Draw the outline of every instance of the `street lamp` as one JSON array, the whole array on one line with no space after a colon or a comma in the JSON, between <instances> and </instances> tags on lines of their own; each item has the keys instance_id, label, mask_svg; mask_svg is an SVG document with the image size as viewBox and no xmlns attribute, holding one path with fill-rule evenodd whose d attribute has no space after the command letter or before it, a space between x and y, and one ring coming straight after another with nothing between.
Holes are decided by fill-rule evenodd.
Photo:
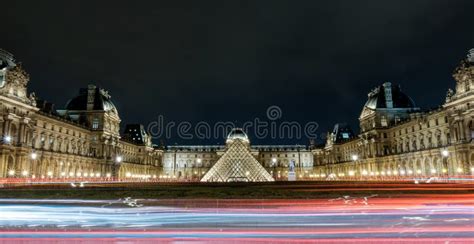
<instances>
[{"instance_id":1,"label":"street lamp","mask_svg":"<svg viewBox=\"0 0 474 244\"><path fill-rule=\"evenodd\" d=\"M441 152L441 154L443 158L443 166L446 170L447 169L445 173L448 175L449 175L449 169L447 161L447 159L449 155L449 151L445 149L444 148Z\"/></svg>"},{"instance_id":2,"label":"street lamp","mask_svg":"<svg viewBox=\"0 0 474 244\"><path fill-rule=\"evenodd\" d=\"M30 156L31 156L31 159L36 160L37 158L37 153L33 152L32 152Z\"/></svg>"},{"instance_id":3,"label":"street lamp","mask_svg":"<svg viewBox=\"0 0 474 244\"><path fill-rule=\"evenodd\" d=\"M14 176L15 175L15 171L13 170L9 170L8 173L9 176Z\"/></svg>"},{"instance_id":4,"label":"street lamp","mask_svg":"<svg viewBox=\"0 0 474 244\"><path fill-rule=\"evenodd\" d=\"M119 163L121 163L123 159L122 156L117 156L116 158L116 162Z\"/></svg>"},{"instance_id":5,"label":"street lamp","mask_svg":"<svg viewBox=\"0 0 474 244\"><path fill-rule=\"evenodd\" d=\"M272 164L271 165L273 168L273 176L275 179L277 175L276 174L277 160L276 158L272 158L271 160Z\"/></svg>"},{"instance_id":6,"label":"street lamp","mask_svg":"<svg viewBox=\"0 0 474 244\"><path fill-rule=\"evenodd\" d=\"M12 139L11 136L8 135L4 137L4 140L6 143L10 143Z\"/></svg>"},{"instance_id":7,"label":"street lamp","mask_svg":"<svg viewBox=\"0 0 474 244\"><path fill-rule=\"evenodd\" d=\"M356 170L357 170L357 167L356 162L359 158L360 157L356 154L352 154L351 157L352 161L354 162L353 169ZM355 173L352 174L355 175ZM361 175L363 175L362 173Z\"/></svg>"},{"instance_id":8,"label":"street lamp","mask_svg":"<svg viewBox=\"0 0 474 244\"><path fill-rule=\"evenodd\" d=\"M200 172L201 172L202 160L201 158L197 158L196 160L197 166L199 170L199 173L198 171L195 171L194 175L198 175L195 177L200 177L201 173Z\"/></svg>"}]
</instances>

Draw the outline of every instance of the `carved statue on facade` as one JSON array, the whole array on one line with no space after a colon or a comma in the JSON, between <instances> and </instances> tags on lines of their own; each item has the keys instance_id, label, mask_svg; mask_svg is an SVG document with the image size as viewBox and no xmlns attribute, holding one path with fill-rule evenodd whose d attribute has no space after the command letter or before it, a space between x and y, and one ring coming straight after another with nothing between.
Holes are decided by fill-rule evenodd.
<instances>
[{"instance_id":1,"label":"carved statue on facade","mask_svg":"<svg viewBox=\"0 0 474 244\"><path fill-rule=\"evenodd\" d=\"M18 65L12 68L13 69L8 70L7 75L7 81L18 87L26 88L27 84L29 80L29 76L26 72L21 66L22 65Z\"/></svg>"},{"instance_id":2,"label":"carved statue on facade","mask_svg":"<svg viewBox=\"0 0 474 244\"><path fill-rule=\"evenodd\" d=\"M295 161L293 160L291 160L289 166L289 172L294 172L295 166Z\"/></svg>"},{"instance_id":3,"label":"carved statue on facade","mask_svg":"<svg viewBox=\"0 0 474 244\"><path fill-rule=\"evenodd\" d=\"M447 92L445 101L447 102L447 103L451 101L454 95L454 92L450 87Z\"/></svg>"},{"instance_id":4,"label":"carved statue on facade","mask_svg":"<svg viewBox=\"0 0 474 244\"><path fill-rule=\"evenodd\" d=\"M36 97L35 92L31 92L33 93L30 93L29 98L30 101L32 106L36 106L37 102L36 101Z\"/></svg>"}]
</instances>

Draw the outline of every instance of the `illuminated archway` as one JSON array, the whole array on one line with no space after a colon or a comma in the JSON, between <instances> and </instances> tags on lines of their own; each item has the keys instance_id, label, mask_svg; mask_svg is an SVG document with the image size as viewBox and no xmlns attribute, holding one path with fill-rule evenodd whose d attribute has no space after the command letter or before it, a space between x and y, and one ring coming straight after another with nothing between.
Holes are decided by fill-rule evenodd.
<instances>
[{"instance_id":1,"label":"illuminated archway","mask_svg":"<svg viewBox=\"0 0 474 244\"><path fill-rule=\"evenodd\" d=\"M439 174L445 174L448 169L447 167L443 166L442 159L438 158L440 157L435 156L431 164L431 171L432 169L436 170L436 173Z\"/></svg>"},{"instance_id":2,"label":"illuminated archway","mask_svg":"<svg viewBox=\"0 0 474 244\"><path fill-rule=\"evenodd\" d=\"M470 161L468 165L468 166L470 173L474 175L474 153L472 153L470 157Z\"/></svg>"},{"instance_id":3,"label":"illuminated archway","mask_svg":"<svg viewBox=\"0 0 474 244\"><path fill-rule=\"evenodd\" d=\"M430 157L426 157L422 166L425 169L421 171L425 174L423 175L430 175L432 174L431 171L432 167L433 169L432 164L432 163L429 158Z\"/></svg>"},{"instance_id":4,"label":"illuminated archway","mask_svg":"<svg viewBox=\"0 0 474 244\"><path fill-rule=\"evenodd\" d=\"M10 138L11 136L12 143L16 143L18 142L17 133L17 129L16 125L12 123L10 127Z\"/></svg>"},{"instance_id":5,"label":"illuminated archway","mask_svg":"<svg viewBox=\"0 0 474 244\"><path fill-rule=\"evenodd\" d=\"M7 172L7 176L10 177L14 177L17 175L11 175L10 173L12 170L15 174L19 172L14 171L16 170L15 167L15 160L13 156L11 154L9 157L8 155L7 165L7 169L6 167Z\"/></svg>"},{"instance_id":6,"label":"illuminated archway","mask_svg":"<svg viewBox=\"0 0 474 244\"><path fill-rule=\"evenodd\" d=\"M415 163L414 164L413 170L416 175L418 175L423 174L424 170L423 171L422 163L421 159L417 159Z\"/></svg>"}]
</instances>

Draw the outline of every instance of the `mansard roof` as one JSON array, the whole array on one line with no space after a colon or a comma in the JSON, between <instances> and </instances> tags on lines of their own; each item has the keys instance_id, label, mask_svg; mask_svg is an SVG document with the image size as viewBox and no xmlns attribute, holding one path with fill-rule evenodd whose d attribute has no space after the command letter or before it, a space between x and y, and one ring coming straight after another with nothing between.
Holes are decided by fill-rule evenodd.
<instances>
[{"instance_id":1,"label":"mansard roof","mask_svg":"<svg viewBox=\"0 0 474 244\"><path fill-rule=\"evenodd\" d=\"M364 106L365 107L375 110L375 109L396 108L416 108L414 101L407 95L402 91L399 85L395 85L389 82L387 82L377 87L368 94L368 99Z\"/></svg>"},{"instance_id":2,"label":"mansard roof","mask_svg":"<svg viewBox=\"0 0 474 244\"><path fill-rule=\"evenodd\" d=\"M88 88L84 88L80 89L79 94L75 97L69 100L66 105L66 110L79 111L92 110L107 111L105 112L111 111L118 114L117 110L114 104L111 99L110 95L104 90L92 85L91 84ZM88 109L88 97L90 91L93 91L93 104L91 109Z\"/></svg>"},{"instance_id":3,"label":"mansard roof","mask_svg":"<svg viewBox=\"0 0 474 244\"><path fill-rule=\"evenodd\" d=\"M333 136L333 142L335 143L339 143L347 141L352 139L356 137L351 128L347 123L339 123L335 124L332 134Z\"/></svg>"}]
</instances>

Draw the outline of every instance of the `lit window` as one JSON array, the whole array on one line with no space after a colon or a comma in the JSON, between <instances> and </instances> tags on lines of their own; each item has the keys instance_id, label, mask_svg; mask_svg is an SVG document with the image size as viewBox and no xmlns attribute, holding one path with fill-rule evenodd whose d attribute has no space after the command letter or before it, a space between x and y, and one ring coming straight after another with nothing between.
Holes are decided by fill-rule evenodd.
<instances>
[{"instance_id":1,"label":"lit window","mask_svg":"<svg viewBox=\"0 0 474 244\"><path fill-rule=\"evenodd\" d=\"M4 76L4 71L0 70L0 87L3 87L5 82L4 80L5 74Z\"/></svg>"},{"instance_id":2,"label":"lit window","mask_svg":"<svg viewBox=\"0 0 474 244\"><path fill-rule=\"evenodd\" d=\"M98 118L94 118L92 122L92 129L98 129L99 127L99 119Z\"/></svg>"},{"instance_id":3,"label":"lit window","mask_svg":"<svg viewBox=\"0 0 474 244\"><path fill-rule=\"evenodd\" d=\"M385 127L388 126L387 118L384 116L382 116L381 121L381 126Z\"/></svg>"}]
</instances>

